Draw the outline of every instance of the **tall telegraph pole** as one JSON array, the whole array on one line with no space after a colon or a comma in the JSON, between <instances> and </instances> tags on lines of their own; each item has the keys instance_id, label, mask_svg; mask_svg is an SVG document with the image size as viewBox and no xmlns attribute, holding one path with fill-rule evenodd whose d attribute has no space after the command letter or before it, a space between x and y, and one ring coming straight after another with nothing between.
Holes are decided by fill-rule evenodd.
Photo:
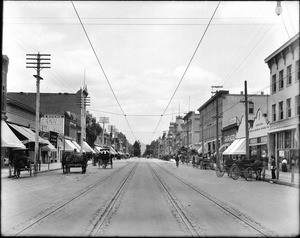
<instances>
[{"instance_id":1,"label":"tall telegraph pole","mask_svg":"<svg viewBox=\"0 0 300 238\"><path fill-rule=\"evenodd\" d=\"M32 68L36 69L37 73L36 75L32 75L36 78L36 122L35 141L35 145L34 166L34 175L37 176L37 170L39 159L39 141L40 121L40 113L39 115L40 109L40 81L44 78L40 77L40 73L41 69L46 68L50 68L50 62L45 62L50 60L50 58L42 58L45 57L49 57L52 55L48 54L43 54L37 53L39 54L26 54L28 62L26 62L26 68Z\"/></svg>"}]
</instances>

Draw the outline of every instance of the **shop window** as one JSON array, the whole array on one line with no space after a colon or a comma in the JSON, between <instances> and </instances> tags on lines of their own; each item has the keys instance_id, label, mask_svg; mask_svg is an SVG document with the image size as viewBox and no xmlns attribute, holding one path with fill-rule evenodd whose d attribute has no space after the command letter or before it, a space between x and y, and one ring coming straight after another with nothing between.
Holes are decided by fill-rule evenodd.
<instances>
[{"instance_id":1,"label":"shop window","mask_svg":"<svg viewBox=\"0 0 300 238\"><path fill-rule=\"evenodd\" d=\"M283 71L282 69L279 73L279 91L281 88L282 90L284 86Z\"/></svg>"},{"instance_id":2,"label":"shop window","mask_svg":"<svg viewBox=\"0 0 300 238\"><path fill-rule=\"evenodd\" d=\"M286 100L286 108L287 116L286 114L287 118L291 117L291 99L290 98Z\"/></svg>"},{"instance_id":3,"label":"shop window","mask_svg":"<svg viewBox=\"0 0 300 238\"><path fill-rule=\"evenodd\" d=\"M276 93L276 75L275 73L272 77L272 93Z\"/></svg>"},{"instance_id":4,"label":"shop window","mask_svg":"<svg viewBox=\"0 0 300 238\"><path fill-rule=\"evenodd\" d=\"M289 131L285 132L285 148L291 148L291 133L292 132Z\"/></svg>"},{"instance_id":5,"label":"shop window","mask_svg":"<svg viewBox=\"0 0 300 238\"><path fill-rule=\"evenodd\" d=\"M291 70L291 66L290 64L287 68L287 85L290 85L292 82L292 75Z\"/></svg>"},{"instance_id":6,"label":"shop window","mask_svg":"<svg viewBox=\"0 0 300 238\"><path fill-rule=\"evenodd\" d=\"M282 101L280 102L279 103L279 119L282 120L283 118L283 113L284 115L283 110L283 101Z\"/></svg>"},{"instance_id":7,"label":"shop window","mask_svg":"<svg viewBox=\"0 0 300 238\"><path fill-rule=\"evenodd\" d=\"M275 122L276 120L276 104L273 104L272 107L272 121Z\"/></svg>"}]
</instances>

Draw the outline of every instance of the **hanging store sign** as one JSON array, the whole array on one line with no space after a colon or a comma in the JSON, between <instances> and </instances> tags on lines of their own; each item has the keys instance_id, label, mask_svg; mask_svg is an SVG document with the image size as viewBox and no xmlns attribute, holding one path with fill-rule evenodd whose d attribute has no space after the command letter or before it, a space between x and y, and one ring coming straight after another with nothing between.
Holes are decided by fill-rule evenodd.
<instances>
[{"instance_id":1,"label":"hanging store sign","mask_svg":"<svg viewBox=\"0 0 300 238\"><path fill-rule=\"evenodd\" d=\"M64 118L63 116L55 115L45 115L41 118L40 127L41 127L40 129L45 132L53 131L58 133L62 133L63 135L64 129Z\"/></svg>"}]
</instances>

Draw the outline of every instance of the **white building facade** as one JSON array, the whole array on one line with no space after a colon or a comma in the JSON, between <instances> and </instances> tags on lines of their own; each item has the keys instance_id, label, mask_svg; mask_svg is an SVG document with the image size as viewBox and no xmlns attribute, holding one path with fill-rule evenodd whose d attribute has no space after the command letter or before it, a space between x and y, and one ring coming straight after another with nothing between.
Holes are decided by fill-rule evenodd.
<instances>
[{"instance_id":1,"label":"white building facade","mask_svg":"<svg viewBox=\"0 0 300 238\"><path fill-rule=\"evenodd\" d=\"M277 165L280 165L282 159L286 158L288 162L288 169L290 169L292 158L298 165L299 159L299 128L300 106L299 89L300 91L299 81L300 77L299 72L299 33L292 38L268 57L265 59L265 63L267 63L270 70L270 86L269 115L270 127L268 132L269 150L269 155L275 158Z\"/></svg>"}]
</instances>

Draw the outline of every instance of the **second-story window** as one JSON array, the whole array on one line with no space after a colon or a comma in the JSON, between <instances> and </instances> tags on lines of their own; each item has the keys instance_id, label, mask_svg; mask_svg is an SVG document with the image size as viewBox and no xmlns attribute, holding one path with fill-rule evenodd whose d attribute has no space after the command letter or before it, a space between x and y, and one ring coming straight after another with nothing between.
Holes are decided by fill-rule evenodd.
<instances>
[{"instance_id":1,"label":"second-story window","mask_svg":"<svg viewBox=\"0 0 300 238\"><path fill-rule=\"evenodd\" d=\"M297 100L295 100L296 108L296 114L299 115L300 115L300 95L298 95L298 97L297 95L295 99Z\"/></svg>"},{"instance_id":2,"label":"second-story window","mask_svg":"<svg viewBox=\"0 0 300 238\"><path fill-rule=\"evenodd\" d=\"M275 73L272 77L272 93L275 93L276 91L276 75Z\"/></svg>"},{"instance_id":3,"label":"second-story window","mask_svg":"<svg viewBox=\"0 0 300 238\"><path fill-rule=\"evenodd\" d=\"M292 77L291 66L290 64L287 68L287 85L290 85L292 82Z\"/></svg>"},{"instance_id":4,"label":"second-story window","mask_svg":"<svg viewBox=\"0 0 300 238\"><path fill-rule=\"evenodd\" d=\"M283 72L283 71L282 69L279 73L279 89L283 89L284 85Z\"/></svg>"},{"instance_id":5,"label":"second-story window","mask_svg":"<svg viewBox=\"0 0 300 238\"><path fill-rule=\"evenodd\" d=\"M273 104L272 107L272 121L275 122L276 120L276 104Z\"/></svg>"},{"instance_id":6,"label":"second-story window","mask_svg":"<svg viewBox=\"0 0 300 238\"><path fill-rule=\"evenodd\" d=\"M283 113L284 115L283 110L283 101L282 101L280 102L279 103L279 119L282 120L283 118Z\"/></svg>"},{"instance_id":7,"label":"second-story window","mask_svg":"<svg viewBox=\"0 0 300 238\"><path fill-rule=\"evenodd\" d=\"M286 108L287 118L291 117L291 98L290 98L286 100Z\"/></svg>"},{"instance_id":8,"label":"second-story window","mask_svg":"<svg viewBox=\"0 0 300 238\"><path fill-rule=\"evenodd\" d=\"M253 102L249 102L249 114L253 114L254 112L254 103Z\"/></svg>"}]
</instances>

